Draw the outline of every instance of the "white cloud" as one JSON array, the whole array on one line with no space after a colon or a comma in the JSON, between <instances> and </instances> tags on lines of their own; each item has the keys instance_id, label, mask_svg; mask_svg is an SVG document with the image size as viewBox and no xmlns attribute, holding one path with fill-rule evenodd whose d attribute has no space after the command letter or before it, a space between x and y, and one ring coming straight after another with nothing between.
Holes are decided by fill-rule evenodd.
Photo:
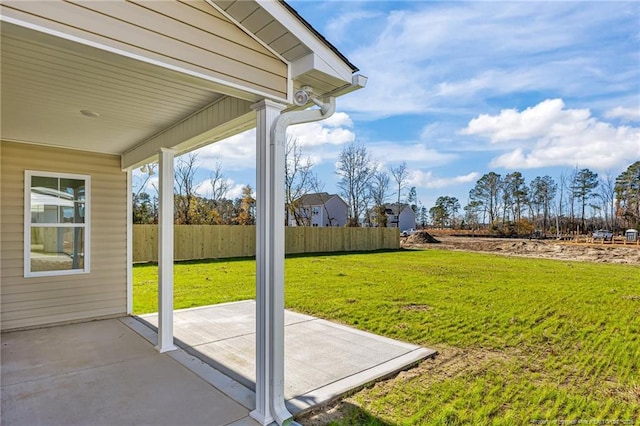
<instances>
[{"instance_id":1,"label":"white cloud","mask_svg":"<svg viewBox=\"0 0 640 426\"><path fill-rule=\"evenodd\" d=\"M367 20L366 24L376 27L378 35L348 54L349 58L370 78L367 88L340 99L340 104L358 118L364 120L410 113L421 114L446 110L451 113L461 113L470 107L482 105L488 97L499 97L516 92L535 93L549 92L562 97L584 97L586 92L596 100L605 100L638 88L637 57L637 40L627 34L636 34L638 8L631 4L596 2L583 3L559 2L478 2L474 3L446 2L415 2L405 10L388 12L385 19ZM602 27L617 28L615 43L599 37Z\"/></svg>"},{"instance_id":2,"label":"white cloud","mask_svg":"<svg viewBox=\"0 0 640 426\"><path fill-rule=\"evenodd\" d=\"M618 106L609 111L606 112L605 115L606 118L619 118L626 121L640 121L640 107L632 108L627 108Z\"/></svg>"},{"instance_id":3,"label":"white cloud","mask_svg":"<svg viewBox=\"0 0 640 426\"><path fill-rule=\"evenodd\" d=\"M355 138L355 134L351 129L353 124L349 115L343 112L337 112L327 119L322 121L302 124L289 127L287 132L288 136L297 139L301 147L312 147L322 145L341 145L352 142Z\"/></svg>"},{"instance_id":4,"label":"white cloud","mask_svg":"<svg viewBox=\"0 0 640 426\"><path fill-rule=\"evenodd\" d=\"M194 190L195 194L201 197L210 198L211 196L211 187L210 183L208 179L204 179L206 180L200 182L195 185Z\"/></svg>"},{"instance_id":5,"label":"white cloud","mask_svg":"<svg viewBox=\"0 0 640 426\"><path fill-rule=\"evenodd\" d=\"M229 188L225 197L229 199L234 199L242 196L242 190L245 184L240 184L227 177L226 182ZM208 178L196 184L194 188L194 192L199 196L207 198L211 198L211 187L210 180Z\"/></svg>"},{"instance_id":6,"label":"white cloud","mask_svg":"<svg viewBox=\"0 0 640 426\"><path fill-rule=\"evenodd\" d=\"M590 111L585 109L564 109L565 105L561 99L553 99L544 101L535 106L520 112L515 109L502 110L498 116L483 114L471 120L466 128L459 133L466 135L478 135L488 137L492 143L516 141L542 137L546 135L560 134L580 130L576 127L583 126L590 118Z\"/></svg>"},{"instance_id":7,"label":"white cloud","mask_svg":"<svg viewBox=\"0 0 640 426\"><path fill-rule=\"evenodd\" d=\"M255 154L256 137L255 128L218 142L206 146L195 151L198 155L198 166L206 170L214 170L218 161L223 171L228 170L242 170L251 168L255 168L256 159Z\"/></svg>"},{"instance_id":8,"label":"white cloud","mask_svg":"<svg viewBox=\"0 0 640 426\"><path fill-rule=\"evenodd\" d=\"M484 114L470 121L468 126L460 133L468 135L477 135L488 139L495 144L500 144L516 141L518 146L511 151L494 158L490 164L491 167L502 167L507 169L536 168L551 166L579 166L603 170L624 165L631 159L636 158L640 155L640 128L625 126L616 127L592 117L590 111L585 109L566 109L561 99L545 101L521 112L512 109L503 111L494 116Z\"/></svg>"},{"instance_id":9,"label":"white cloud","mask_svg":"<svg viewBox=\"0 0 640 426\"><path fill-rule=\"evenodd\" d=\"M243 188L247 185L243 184L234 183L232 186L231 185L227 194L227 198L232 199L234 199L242 197L242 194ZM255 188L253 188L254 191L252 193L254 197L255 195Z\"/></svg>"},{"instance_id":10,"label":"white cloud","mask_svg":"<svg viewBox=\"0 0 640 426\"><path fill-rule=\"evenodd\" d=\"M434 189L443 188L466 183L475 182L480 177L480 173L474 172L465 175L450 177L435 177L431 171L424 172L420 170L416 170L410 173L410 185Z\"/></svg>"}]
</instances>

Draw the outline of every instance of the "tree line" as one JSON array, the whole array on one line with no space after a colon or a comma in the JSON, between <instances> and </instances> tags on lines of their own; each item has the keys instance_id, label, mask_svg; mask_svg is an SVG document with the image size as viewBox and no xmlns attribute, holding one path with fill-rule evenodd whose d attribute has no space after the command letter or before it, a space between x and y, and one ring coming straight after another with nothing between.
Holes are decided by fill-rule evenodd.
<instances>
[{"instance_id":1,"label":"tree line","mask_svg":"<svg viewBox=\"0 0 640 426\"><path fill-rule=\"evenodd\" d=\"M528 185L521 173L516 171L503 176L493 171L483 175L469 192L468 202L461 212L459 199L449 196L440 196L430 210L430 218L432 226L466 229L490 228L493 232L506 235L522 235L537 231L543 234L585 233L595 229L604 228L614 231L640 226L640 161L636 161L615 178L609 173L600 176L588 168L570 170L561 174L557 180L548 175L535 177Z\"/></svg>"},{"instance_id":2,"label":"tree line","mask_svg":"<svg viewBox=\"0 0 640 426\"><path fill-rule=\"evenodd\" d=\"M229 181L223 173L220 163L218 162L206 181L208 188L197 191L195 178L199 168L197 164L197 154L191 153L177 159L174 171L174 223L178 225L255 225L255 201L252 187L246 184L242 189L241 197L229 198ZM133 224L158 224L158 200L157 195L150 195L146 190L148 184L155 172L156 164L148 164L141 169L142 175L140 181L135 183L133 195ZM209 196L201 196L197 192L206 192ZM158 188L154 186L155 193L158 194Z\"/></svg>"},{"instance_id":3,"label":"tree line","mask_svg":"<svg viewBox=\"0 0 640 426\"><path fill-rule=\"evenodd\" d=\"M586 232L592 229L605 228L615 231L629 227L638 227L640 223L640 161L636 161L615 178L609 173L600 176L587 168L570 170L562 173L557 179L547 175L537 177L527 183L521 172L517 171L502 175L492 171L482 176L470 190L467 204L463 207L456 197L448 195L439 196L432 207L428 208L418 201L416 188L409 185L410 172L405 162L393 167L384 168L373 159L365 144L355 141L344 146L336 164L337 185L338 193L348 205L348 226L387 226L388 214L398 214L401 205L408 205L415 211L418 227L432 226L459 229L489 229L493 232L506 235L524 235L536 231L546 235L550 233ZM192 153L178 158L175 169L174 206L176 224L232 224L247 225L255 223L255 202L251 186L245 185L240 196L233 199L229 197L229 182L218 161L205 182L206 189L196 188L197 154ZM286 224L308 225L310 219L300 205L301 198L306 194L323 192L324 186L313 169L314 165L296 139L288 138L285 150L285 202ZM142 176L133 195L133 223L157 223L157 198L144 191L155 170L155 164L141 168Z\"/></svg>"},{"instance_id":4,"label":"tree line","mask_svg":"<svg viewBox=\"0 0 640 426\"><path fill-rule=\"evenodd\" d=\"M336 167L336 173L340 178L338 183L339 193L348 204L348 226L387 226L385 204L390 201L409 203L415 211L419 210L415 187L408 188L409 172L405 163L385 171L372 158L366 147L362 143L354 142L344 147ZM229 182L218 162L205 182L207 190L196 188L197 154L193 153L177 158L175 169L174 200L174 224L246 225L255 224L255 202L250 185L244 185L241 196L234 199L229 198ZM300 201L305 194L324 192L324 185L313 169L314 164L304 152L297 139L288 138L285 149L285 224L294 223L299 226L309 225L310 219L308 212L301 208ZM145 191L155 171L155 164L148 164L141 169L142 173L133 193L133 222L137 224L152 224L158 221L158 199Z\"/></svg>"}]
</instances>

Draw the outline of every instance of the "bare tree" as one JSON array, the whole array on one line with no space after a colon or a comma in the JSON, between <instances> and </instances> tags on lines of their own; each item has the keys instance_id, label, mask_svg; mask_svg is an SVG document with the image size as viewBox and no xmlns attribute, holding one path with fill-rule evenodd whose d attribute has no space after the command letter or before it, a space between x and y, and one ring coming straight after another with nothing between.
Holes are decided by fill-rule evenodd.
<instances>
[{"instance_id":1,"label":"bare tree","mask_svg":"<svg viewBox=\"0 0 640 426\"><path fill-rule=\"evenodd\" d=\"M605 226L615 232L616 228L615 201L616 201L615 186L615 178L610 171L600 177L598 197L599 197L602 203L602 211L604 214Z\"/></svg>"},{"instance_id":2,"label":"bare tree","mask_svg":"<svg viewBox=\"0 0 640 426\"><path fill-rule=\"evenodd\" d=\"M375 218L375 225L379 227L385 227L387 224L387 218L385 210L385 204L389 194L390 178L388 174L383 171L379 171L374 174L371 185L371 196L373 203L373 211Z\"/></svg>"},{"instance_id":3,"label":"bare tree","mask_svg":"<svg viewBox=\"0 0 640 426\"><path fill-rule=\"evenodd\" d=\"M390 167L390 172L396 184L397 190L397 203L399 207L401 200L402 190L407 188L408 182L409 172L407 168L406 162L402 162L399 166L395 167Z\"/></svg>"},{"instance_id":4,"label":"bare tree","mask_svg":"<svg viewBox=\"0 0 640 426\"><path fill-rule=\"evenodd\" d=\"M354 141L348 145L344 147L340 155L336 172L340 177L338 185L349 206L348 219L348 226L359 226L361 214L365 212L370 192L369 188L376 170L376 165L371 159L369 152L363 144Z\"/></svg>"},{"instance_id":5,"label":"bare tree","mask_svg":"<svg viewBox=\"0 0 640 426\"><path fill-rule=\"evenodd\" d=\"M566 222L563 217L565 216L566 210L566 197L568 184L567 183L569 179L568 175L564 171L560 174L558 187L559 189L559 197L558 202L556 208L556 219L557 235L560 236L560 234L566 232Z\"/></svg>"},{"instance_id":6,"label":"bare tree","mask_svg":"<svg viewBox=\"0 0 640 426\"><path fill-rule=\"evenodd\" d=\"M299 202L300 198L312 191L320 185L317 177L312 170L313 164L310 158L304 155L303 151L297 139L288 137L285 148L285 224L289 225L291 216L295 221L297 226L303 226L305 221L304 213L300 209Z\"/></svg>"},{"instance_id":7,"label":"bare tree","mask_svg":"<svg viewBox=\"0 0 640 426\"><path fill-rule=\"evenodd\" d=\"M226 199L229 189L229 182L227 178L223 173L221 163L216 160L216 164L212 172L209 177L209 182L211 186L211 198L214 202L219 201Z\"/></svg>"},{"instance_id":8,"label":"bare tree","mask_svg":"<svg viewBox=\"0 0 640 426\"><path fill-rule=\"evenodd\" d=\"M229 188L229 181L222 171L222 167L220 162L217 160L215 166L209 176L209 183L211 187L210 200L205 202L211 206L211 211L209 215L211 224L223 224L231 222L233 216L233 212L229 211L230 200L227 199Z\"/></svg>"},{"instance_id":9,"label":"bare tree","mask_svg":"<svg viewBox=\"0 0 640 426\"><path fill-rule=\"evenodd\" d=\"M146 192L147 186L152 176L155 175L156 163L144 164L139 170L141 174L134 180L132 190L132 203L133 223L140 224L153 223L157 222L157 197L153 197Z\"/></svg>"},{"instance_id":10,"label":"bare tree","mask_svg":"<svg viewBox=\"0 0 640 426\"><path fill-rule=\"evenodd\" d=\"M175 215L177 223L186 224L192 224L192 209L195 204L195 176L198 169L196 164L197 160L197 153L190 153L186 156L178 157L175 169Z\"/></svg>"},{"instance_id":11,"label":"bare tree","mask_svg":"<svg viewBox=\"0 0 640 426\"><path fill-rule=\"evenodd\" d=\"M569 211L568 212L568 226L572 232L576 225L575 206L575 202L576 198L575 194L573 190L573 183L576 179L578 171L577 167L567 174L563 189L566 194L567 202Z\"/></svg>"}]
</instances>

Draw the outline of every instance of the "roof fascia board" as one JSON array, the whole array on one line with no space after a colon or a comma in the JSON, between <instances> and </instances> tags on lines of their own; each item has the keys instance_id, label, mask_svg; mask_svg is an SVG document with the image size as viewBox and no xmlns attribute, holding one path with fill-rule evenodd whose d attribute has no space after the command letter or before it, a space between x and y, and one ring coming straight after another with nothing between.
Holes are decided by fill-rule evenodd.
<instances>
[{"instance_id":1,"label":"roof fascia board","mask_svg":"<svg viewBox=\"0 0 640 426\"><path fill-rule=\"evenodd\" d=\"M195 78L201 81L203 86L219 93L254 102L261 99L268 99L280 102L288 102L290 99L285 99L251 88L246 87L195 71L187 69L152 58L147 57L136 53L130 52L94 41L25 21L21 19L14 18L4 13L0 15L0 22L4 22L8 23L66 40L112 53L169 70L186 76ZM10 9L6 11L10 13Z\"/></svg>"},{"instance_id":2,"label":"roof fascia board","mask_svg":"<svg viewBox=\"0 0 640 426\"><path fill-rule=\"evenodd\" d=\"M297 38L324 61L331 72L335 77L342 79L347 82L351 82L353 71L350 65L346 63L333 51L323 42L316 37L308 28L283 5L279 1L267 0L255 0L261 7L293 33Z\"/></svg>"},{"instance_id":3,"label":"roof fascia board","mask_svg":"<svg viewBox=\"0 0 640 426\"><path fill-rule=\"evenodd\" d=\"M291 64L291 75L293 79L306 73L315 70L321 71L326 74L335 76L336 69L332 67L319 55L315 53L311 53L297 60ZM345 68L339 78L347 82L352 82L352 74L350 70Z\"/></svg>"}]
</instances>

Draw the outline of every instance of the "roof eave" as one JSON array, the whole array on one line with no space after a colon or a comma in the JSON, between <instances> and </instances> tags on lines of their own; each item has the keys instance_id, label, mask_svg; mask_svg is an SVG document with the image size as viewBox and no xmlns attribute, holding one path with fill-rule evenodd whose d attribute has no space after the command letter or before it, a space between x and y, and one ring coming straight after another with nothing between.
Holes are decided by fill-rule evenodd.
<instances>
[{"instance_id":1,"label":"roof eave","mask_svg":"<svg viewBox=\"0 0 640 426\"><path fill-rule=\"evenodd\" d=\"M342 53L318 31L304 18L290 5L284 0L278 0L291 13L310 31L323 43L332 51L350 68L353 74L361 70L349 61L347 57Z\"/></svg>"}]
</instances>

